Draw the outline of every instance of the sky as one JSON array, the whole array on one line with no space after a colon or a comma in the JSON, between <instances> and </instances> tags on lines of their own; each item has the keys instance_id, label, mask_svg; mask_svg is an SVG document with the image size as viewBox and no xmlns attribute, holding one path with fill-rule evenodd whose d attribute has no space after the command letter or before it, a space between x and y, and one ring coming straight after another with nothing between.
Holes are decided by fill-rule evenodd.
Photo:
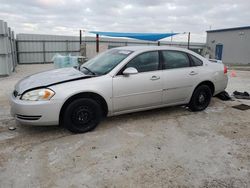
<instances>
[{"instance_id":1,"label":"sky","mask_svg":"<svg viewBox=\"0 0 250 188\"><path fill-rule=\"evenodd\" d=\"M103 31L126 32L174 32L181 33L173 38L174 41L187 41L187 32L191 32L191 42L205 42L206 38L206 30L244 26L250 26L250 0L211 0L207 1L195 0L124 0L120 1L116 0L0 0L0 20L8 21L8 26L12 28L17 33L49 34L68 35L79 35L79 28L88 31Z\"/></svg>"}]
</instances>

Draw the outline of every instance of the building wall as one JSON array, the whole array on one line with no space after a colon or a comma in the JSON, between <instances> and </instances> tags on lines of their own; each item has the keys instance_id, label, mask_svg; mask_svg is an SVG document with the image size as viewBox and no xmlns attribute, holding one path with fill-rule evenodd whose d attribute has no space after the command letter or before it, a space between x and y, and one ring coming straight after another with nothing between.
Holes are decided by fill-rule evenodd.
<instances>
[{"instance_id":1,"label":"building wall","mask_svg":"<svg viewBox=\"0 0 250 188\"><path fill-rule=\"evenodd\" d=\"M217 32L207 32L207 44L209 53L211 57L211 58L215 58L215 53L217 43L218 44L223 44L222 60L224 63L229 64L250 64L250 29L242 29L240 30L223 31Z\"/></svg>"}]
</instances>

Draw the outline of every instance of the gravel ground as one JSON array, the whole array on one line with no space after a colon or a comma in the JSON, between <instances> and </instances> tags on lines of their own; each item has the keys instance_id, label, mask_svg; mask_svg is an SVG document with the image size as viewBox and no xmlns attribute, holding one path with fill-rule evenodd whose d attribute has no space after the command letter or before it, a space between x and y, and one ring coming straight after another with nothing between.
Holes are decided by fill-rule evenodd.
<instances>
[{"instance_id":1,"label":"gravel ground","mask_svg":"<svg viewBox=\"0 0 250 188\"><path fill-rule=\"evenodd\" d=\"M203 112L191 112L183 107L172 107L108 118L104 121L92 132L84 134L72 134L59 127L43 127L21 126L17 125L9 113L8 95L12 90L15 83L23 77L32 73L53 68L53 65L23 65L17 67L16 72L11 77L0 78L0 188L15 187L21 188L26 187L137 187L221 187L239 188L250 187L250 110L242 111L232 108L233 105L242 103L249 104L247 100L222 101L214 97L209 107ZM227 90L230 94L235 90L250 92L250 71L236 71L236 77L230 78ZM17 127L13 132L7 129L11 126Z\"/></svg>"}]
</instances>

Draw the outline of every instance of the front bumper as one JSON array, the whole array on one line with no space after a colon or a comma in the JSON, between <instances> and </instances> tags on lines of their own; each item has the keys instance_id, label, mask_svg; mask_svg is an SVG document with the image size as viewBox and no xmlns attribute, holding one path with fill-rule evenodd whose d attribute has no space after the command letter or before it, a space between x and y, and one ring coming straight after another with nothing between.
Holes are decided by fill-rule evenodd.
<instances>
[{"instance_id":1,"label":"front bumper","mask_svg":"<svg viewBox=\"0 0 250 188\"><path fill-rule=\"evenodd\" d=\"M61 101L52 99L48 101L28 101L20 100L19 97L15 97L14 95L11 95L10 100L11 110L11 114L20 124L31 125L38 125L40 126L45 125L43 126L52 125L58 125L59 123L59 117L61 106L62 106Z\"/></svg>"}]
</instances>

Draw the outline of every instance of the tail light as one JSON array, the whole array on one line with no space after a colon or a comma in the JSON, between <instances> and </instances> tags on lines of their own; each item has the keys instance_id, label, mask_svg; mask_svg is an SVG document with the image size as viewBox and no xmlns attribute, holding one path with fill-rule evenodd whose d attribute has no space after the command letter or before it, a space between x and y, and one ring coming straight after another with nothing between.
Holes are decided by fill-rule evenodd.
<instances>
[{"instance_id":1,"label":"tail light","mask_svg":"<svg viewBox=\"0 0 250 188\"><path fill-rule=\"evenodd\" d=\"M224 65L224 74L227 74L228 70L226 65Z\"/></svg>"}]
</instances>

